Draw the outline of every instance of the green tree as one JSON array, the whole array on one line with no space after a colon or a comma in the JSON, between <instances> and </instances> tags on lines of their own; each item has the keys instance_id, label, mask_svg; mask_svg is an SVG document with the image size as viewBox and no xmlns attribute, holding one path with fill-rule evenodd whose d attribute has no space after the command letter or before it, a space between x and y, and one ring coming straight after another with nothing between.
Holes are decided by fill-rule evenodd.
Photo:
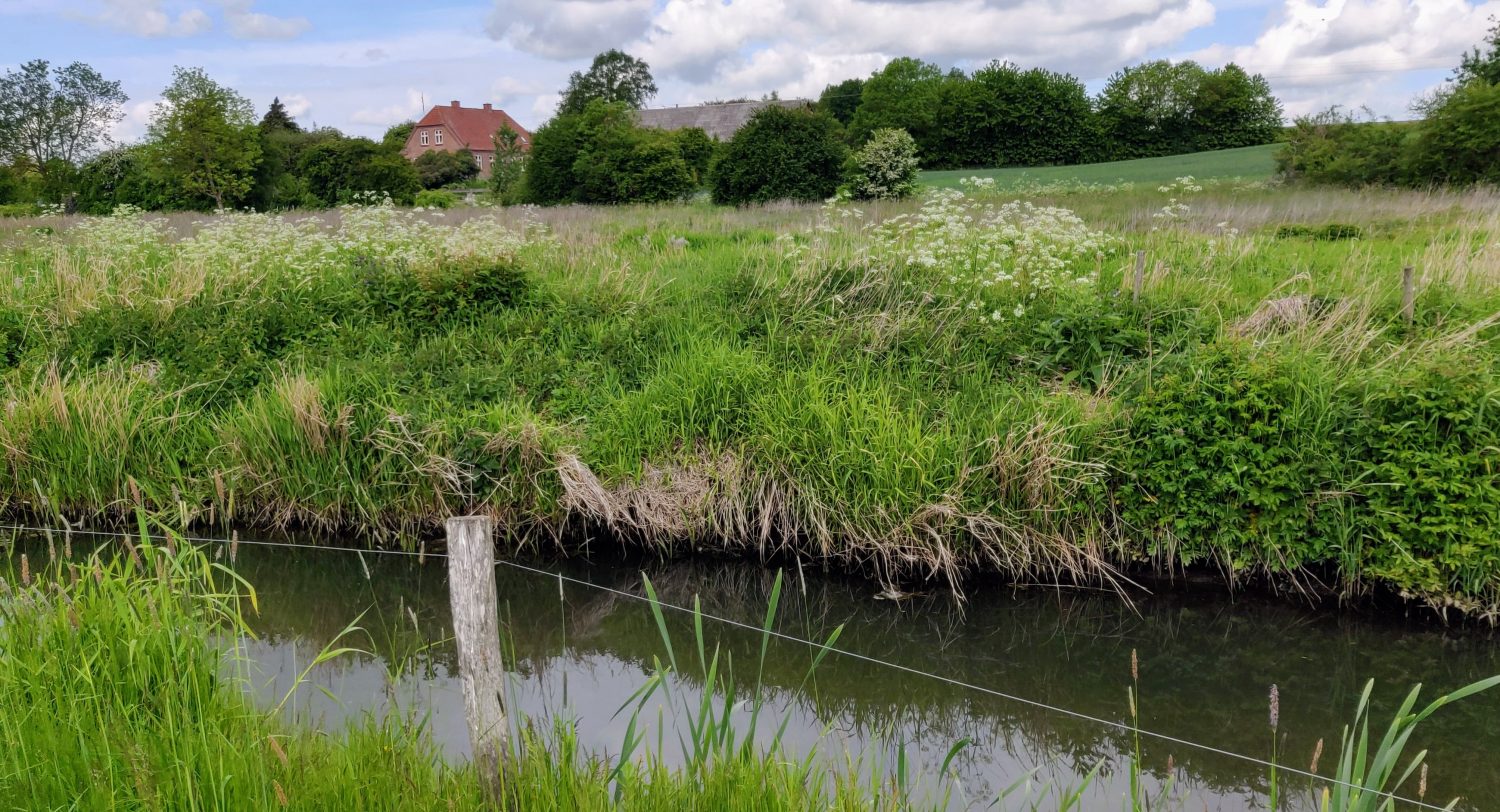
<instances>
[{"instance_id":1,"label":"green tree","mask_svg":"<svg viewBox=\"0 0 1500 812\"><path fill-rule=\"evenodd\" d=\"M837 122L827 114L808 109L795 109L773 104L757 111L726 145L710 170L710 187L715 203L738 205L786 199L808 201L824 200L834 194L842 179L847 148L839 137Z\"/></svg>"},{"instance_id":2,"label":"green tree","mask_svg":"<svg viewBox=\"0 0 1500 812\"><path fill-rule=\"evenodd\" d=\"M639 109L651 98L655 96L658 89L646 63L615 48L596 56L588 70L571 74L558 107L558 114L582 113L592 101L622 104L631 109Z\"/></svg>"},{"instance_id":3,"label":"green tree","mask_svg":"<svg viewBox=\"0 0 1500 812\"><path fill-rule=\"evenodd\" d=\"M189 199L210 200L215 208L238 205L251 191L260 157L260 144L250 102L238 93L211 80L201 68L185 69L175 68L173 81L163 92L163 101L157 104L148 130L155 170L166 184L182 189Z\"/></svg>"},{"instance_id":4,"label":"green tree","mask_svg":"<svg viewBox=\"0 0 1500 812\"><path fill-rule=\"evenodd\" d=\"M1492 26L1482 46L1477 46L1471 51L1463 55L1461 62L1454 74L1455 83L1461 85L1473 81L1483 81L1493 85L1500 85L1500 22L1492 17ZM1483 46L1488 46L1486 51Z\"/></svg>"},{"instance_id":5,"label":"green tree","mask_svg":"<svg viewBox=\"0 0 1500 812\"><path fill-rule=\"evenodd\" d=\"M1164 59L1123 69L1110 77L1099 99L1098 108L1101 127L1110 149L1112 158L1123 159L1179 154L1193 149L1193 99L1205 71L1192 61L1173 63Z\"/></svg>"},{"instance_id":6,"label":"green tree","mask_svg":"<svg viewBox=\"0 0 1500 812\"><path fill-rule=\"evenodd\" d=\"M302 129L286 110L285 106L280 101L276 96L258 125L262 132L281 131L300 133Z\"/></svg>"},{"instance_id":7,"label":"green tree","mask_svg":"<svg viewBox=\"0 0 1500 812\"><path fill-rule=\"evenodd\" d=\"M1276 139L1282 128L1282 108L1264 77L1258 74L1252 76L1231 62L1218 70L1204 72L1200 77L1191 101L1192 131L1191 149L1199 151L1234 148L1270 143Z\"/></svg>"},{"instance_id":8,"label":"green tree","mask_svg":"<svg viewBox=\"0 0 1500 812\"><path fill-rule=\"evenodd\" d=\"M382 137L381 144L383 148L393 152L399 152L404 149L411 133L415 128L416 124L412 121L404 121L389 127Z\"/></svg>"},{"instance_id":9,"label":"green tree","mask_svg":"<svg viewBox=\"0 0 1500 812\"><path fill-rule=\"evenodd\" d=\"M865 145L850 157L846 170L848 177L848 191L853 197L861 199L898 199L911 196L916 193L919 163L917 145L910 135L901 130L887 129L876 131Z\"/></svg>"},{"instance_id":10,"label":"green tree","mask_svg":"<svg viewBox=\"0 0 1500 812\"><path fill-rule=\"evenodd\" d=\"M964 77L950 76L943 80L936 98L936 118L942 125L932 131L924 147L923 162L928 168L949 168L995 166L1003 162L1000 128L1001 114L996 96L988 86Z\"/></svg>"},{"instance_id":11,"label":"green tree","mask_svg":"<svg viewBox=\"0 0 1500 812\"><path fill-rule=\"evenodd\" d=\"M1036 68L1024 70L1012 63L995 61L974 73L973 82L984 88L991 97L994 121L989 132L999 164L1022 166L1067 165L1081 162L1088 156L1094 141L1093 107L1084 85L1074 76Z\"/></svg>"},{"instance_id":12,"label":"green tree","mask_svg":"<svg viewBox=\"0 0 1500 812\"><path fill-rule=\"evenodd\" d=\"M109 144L109 128L123 117L123 104L128 98L117 81L107 80L89 65L79 62L51 70L46 60L33 60L0 76L0 158L15 164L26 164L45 175L48 166L75 165Z\"/></svg>"},{"instance_id":13,"label":"green tree","mask_svg":"<svg viewBox=\"0 0 1500 812\"><path fill-rule=\"evenodd\" d=\"M695 185L700 186L706 183L708 169L717 148L717 142L702 129L694 126L673 131L672 136L680 153L692 172Z\"/></svg>"},{"instance_id":14,"label":"green tree","mask_svg":"<svg viewBox=\"0 0 1500 812\"><path fill-rule=\"evenodd\" d=\"M559 113L534 132L525 181L525 198L528 202L546 205L574 202L577 184L573 174L573 167L585 139L583 113Z\"/></svg>"},{"instance_id":15,"label":"green tree","mask_svg":"<svg viewBox=\"0 0 1500 812\"><path fill-rule=\"evenodd\" d=\"M469 149L463 148L455 151L435 150L424 152L412 163L423 188L434 189L471 180L480 173L473 154Z\"/></svg>"},{"instance_id":16,"label":"green tree","mask_svg":"<svg viewBox=\"0 0 1500 812\"><path fill-rule=\"evenodd\" d=\"M850 78L838 83L828 85L822 92L817 103L818 109L830 115L842 125L847 127L851 122L860 104L865 80L861 78Z\"/></svg>"},{"instance_id":17,"label":"green tree","mask_svg":"<svg viewBox=\"0 0 1500 812\"><path fill-rule=\"evenodd\" d=\"M1476 77L1442 93L1438 101L1427 108L1426 117L1417 128L1410 159L1412 177L1428 184L1442 183L1457 185L1485 184L1500 185L1500 85Z\"/></svg>"},{"instance_id":18,"label":"green tree","mask_svg":"<svg viewBox=\"0 0 1500 812\"><path fill-rule=\"evenodd\" d=\"M527 154L519 133L507 124L492 136L495 153L491 170L490 185L492 194L501 202L507 204L519 202L522 192L521 185L525 175Z\"/></svg>"},{"instance_id":19,"label":"green tree","mask_svg":"<svg viewBox=\"0 0 1500 812\"><path fill-rule=\"evenodd\" d=\"M904 129L913 137L929 159L941 154L937 143L941 130L938 114L938 100L946 76L938 66L908 57L900 57L892 61L864 82L860 103L849 125L850 143L861 144L877 129L890 128Z\"/></svg>"},{"instance_id":20,"label":"green tree","mask_svg":"<svg viewBox=\"0 0 1500 812\"><path fill-rule=\"evenodd\" d=\"M77 204L79 211L91 214L108 214L121 204L127 204L150 210L168 209L178 204L178 197L152 171L150 149L149 145L132 145L107 150L95 156L83 164L78 173L77 187L78 191Z\"/></svg>"},{"instance_id":21,"label":"green tree","mask_svg":"<svg viewBox=\"0 0 1500 812\"><path fill-rule=\"evenodd\" d=\"M396 203L410 204L422 186L412 163L398 154L392 153L367 138L338 138L319 142L308 148L298 160L298 172L306 185L310 202L325 206L333 206L350 200L356 193L373 192L389 194Z\"/></svg>"}]
</instances>

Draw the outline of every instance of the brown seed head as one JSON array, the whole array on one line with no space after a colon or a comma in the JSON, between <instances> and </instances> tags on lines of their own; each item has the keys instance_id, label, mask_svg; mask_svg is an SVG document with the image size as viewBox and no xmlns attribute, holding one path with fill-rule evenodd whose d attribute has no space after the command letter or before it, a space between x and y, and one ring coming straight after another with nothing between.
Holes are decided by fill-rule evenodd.
<instances>
[{"instance_id":1,"label":"brown seed head","mask_svg":"<svg viewBox=\"0 0 1500 812\"><path fill-rule=\"evenodd\" d=\"M29 586L31 582L31 576L28 557L23 553L20 560L20 576L23 586Z\"/></svg>"},{"instance_id":2,"label":"brown seed head","mask_svg":"<svg viewBox=\"0 0 1500 812\"><path fill-rule=\"evenodd\" d=\"M1277 730L1279 722L1279 692L1276 684L1272 684L1270 688L1269 699L1269 715L1270 727L1273 732Z\"/></svg>"},{"instance_id":3,"label":"brown seed head","mask_svg":"<svg viewBox=\"0 0 1500 812\"><path fill-rule=\"evenodd\" d=\"M1324 741L1321 737L1316 743L1311 762L1309 772L1317 773L1319 762L1324 745Z\"/></svg>"},{"instance_id":4,"label":"brown seed head","mask_svg":"<svg viewBox=\"0 0 1500 812\"><path fill-rule=\"evenodd\" d=\"M1131 673L1133 681L1138 682L1138 663L1137 650L1132 648L1131 657Z\"/></svg>"},{"instance_id":5,"label":"brown seed head","mask_svg":"<svg viewBox=\"0 0 1500 812\"><path fill-rule=\"evenodd\" d=\"M1423 763L1420 770L1418 792L1419 800L1424 800L1427 789L1428 765Z\"/></svg>"},{"instance_id":6,"label":"brown seed head","mask_svg":"<svg viewBox=\"0 0 1500 812\"><path fill-rule=\"evenodd\" d=\"M289 800L284 790L278 781L273 780L273 788L280 806L284 808L289 807Z\"/></svg>"}]
</instances>

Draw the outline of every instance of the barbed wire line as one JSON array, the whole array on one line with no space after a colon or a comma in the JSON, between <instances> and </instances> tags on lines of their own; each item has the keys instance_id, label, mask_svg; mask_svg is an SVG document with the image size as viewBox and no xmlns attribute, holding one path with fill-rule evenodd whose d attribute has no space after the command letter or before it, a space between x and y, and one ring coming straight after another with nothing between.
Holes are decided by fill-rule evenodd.
<instances>
[{"instance_id":1,"label":"barbed wire line","mask_svg":"<svg viewBox=\"0 0 1500 812\"><path fill-rule=\"evenodd\" d=\"M1186 739L1009 693L973 683L752 624L706 613L697 608L683 606L557 572L503 559L496 559L499 565L703 619L892 670L1108 728L1228 758L1329 784L1370 792L1374 795L1423 809L1445 812L1449 808L1385 791L1374 791L1350 782L1249 755ZM447 553L391 548L366 548L237 538L198 537L178 534L161 534L43 527L0 524L0 531L126 538L147 538L169 541L173 540L223 546L240 545L301 549L326 552L393 555L423 558L447 558Z\"/></svg>"}]
</instances>

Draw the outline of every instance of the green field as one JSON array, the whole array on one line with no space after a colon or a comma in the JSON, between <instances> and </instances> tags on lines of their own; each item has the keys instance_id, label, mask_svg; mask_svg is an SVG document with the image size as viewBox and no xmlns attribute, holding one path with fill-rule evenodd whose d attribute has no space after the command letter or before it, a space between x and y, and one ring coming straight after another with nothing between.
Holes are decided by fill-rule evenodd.
<instances>
[{"instance_id":1,"label":"green field","mask_svg":"<svg viewBox=\"0 0 1500 812\"><path fill-rule=\"evenodd\" d=\"M1266 180L1274 174L1274 157L1278 143L1258 146L1125 161L1069 166L928 171L921 174L922 184L938 188L958 186L960 179L970 177L993 177L1003 189L1029 182L1041 183L1070 182L1093 184L1116 184L1120 183L1157 184L1169 182L1181 176L1191 176L1197 179L1238 178L1246 180Z\"/></svg>"}]
</instances>

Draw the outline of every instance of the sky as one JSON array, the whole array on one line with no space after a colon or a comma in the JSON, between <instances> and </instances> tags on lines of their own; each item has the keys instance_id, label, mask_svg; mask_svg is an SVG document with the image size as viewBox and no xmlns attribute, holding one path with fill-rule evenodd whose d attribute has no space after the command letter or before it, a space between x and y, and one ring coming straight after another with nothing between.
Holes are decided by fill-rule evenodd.
<instances>
[{"instance_id":1,"label":"sky","mask_svg":"<svg viewBox=\"0 0 1500 812\"><path fill-rule=\"evenodd\" d=\"M652 107L739 97L814 98L827 84L871 73L896 56L912 56L967 71L997 59L1075 74L1094 92L1118 69L1150 59L1193 59L1211 68L1231 61L1267 77L1290 117L1341 105L1396 119L1409 118L1411 100L1443 83L1464 52L1478 44L1500 11L1500 0L879 0L142 0L0 0L0 72L38 58L60 65L81 60L121 83L131 98L114 134L121 143L140 138L174 66L197 67L248 97L260 111L278 96L300 123L376 137L394 123L419 117L427 107L459 99L466 107L492 102L532 129L550 118L567 77L605 49L620 48L649 62L660 89Z\"/></svg>"}]
</instances>

